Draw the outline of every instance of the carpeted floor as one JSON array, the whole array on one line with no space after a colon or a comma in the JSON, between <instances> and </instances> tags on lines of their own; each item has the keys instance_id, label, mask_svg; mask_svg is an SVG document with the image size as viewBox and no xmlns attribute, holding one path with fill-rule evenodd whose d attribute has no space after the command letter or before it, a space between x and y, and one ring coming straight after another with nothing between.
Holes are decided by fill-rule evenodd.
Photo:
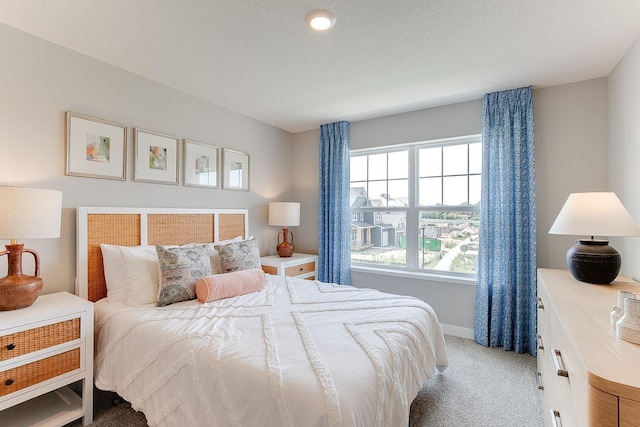
<instances>
[{"instance_id":1,"label":"carpeted floor","mask_svg":"<svg viewBox=\"0 0 640 427\"><path fill-rule=\"evenodd\" d=\"M411 405L410 427L462 427L466 426L481 427L544 427L544 422L540 396L535 382L536 359L529 355L520 355L497 348L484 348L471 340L446 335L450 366L441 374L437 374L427 382ZM112 402L117 395L97 391L96 400L95 427L147 427L146 420L143 414L133 410L127 402L120 401ZM79 421L66 427L76 427L81 425Z\"/></svg>"}]
</instances>

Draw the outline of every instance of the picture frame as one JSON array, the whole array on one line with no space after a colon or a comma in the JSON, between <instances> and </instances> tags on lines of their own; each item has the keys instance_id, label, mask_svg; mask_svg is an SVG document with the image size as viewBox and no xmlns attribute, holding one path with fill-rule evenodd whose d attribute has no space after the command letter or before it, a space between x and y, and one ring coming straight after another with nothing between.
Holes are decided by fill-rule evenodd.
<instances>
[{"instance_id":1,"label":"picture frame","mask_svg":"<svg viewBox=\"0 0 640 427\"><path fill-rule=\"evenodd\" d=\"M66 156L65 175L73 176L119 180L126 180L127 138L127 126L119 123L66 111Z\"/></svg>"},{"instance_id":2,"label":"picture frame","mask_svg":"<svg viewBox=\"0 0 640 427\"><path fill-rule=\"evenodd\" d=\"M179 138L174 136L139 128L134 128L134 161L135 175L134 180L138 182L157 183L175 185L179 185Z\"/></svg>"},{"instance_id":3,"label":"picture frame","mask_svg":"<svg viewBox=\"0 0 640 427\"><path fill-rule=\"evenodd\" d=\"M223 181L222 179L223 189L231 190L249 191L250 170L250 166L249 162L250 158L248 153L238 151L225 148L222 151L222 162Z\"/></svg>"},{"instance_id":4,"label":"picture frame","mask_svg":"<svg viewBox=\"0 0 640 427\"><path fill-rule=\"evenodd\" d=\"M187 186L213 188L219 188L219 184L220 178L219 174L218 147L201 142L185 139L183 141L183 165L184 185Z\"/></svg>"}]
</instances>

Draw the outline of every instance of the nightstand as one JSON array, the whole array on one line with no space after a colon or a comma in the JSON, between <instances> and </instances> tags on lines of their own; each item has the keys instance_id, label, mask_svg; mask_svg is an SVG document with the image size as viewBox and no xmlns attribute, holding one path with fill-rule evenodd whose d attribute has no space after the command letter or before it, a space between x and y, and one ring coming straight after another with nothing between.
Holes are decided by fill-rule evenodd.
<instances>
[{"instance_id":1,"label":"nightstand","mask_svg":"<svg viewBox=\"0 0 640 427\"><path fill-rule=\"evenodd\" d=\"M272 275L287 276L302 278L310 280L314 280L316 275L316 271L317 255L304 254L300 253L295 253L290 257L281 257L277 255L261 257L261 262L263 271Z\"/></svg>"},{"instance_id":2,"label":"nightstand","mask_svg":"<svg viewBox=\"0 0 640 427\"><path fill-rule=\"evenodd\" d=\"M62 426L83 417L83 425L92 424L93 417L93 303L66 292L60 292L41 296L30 306L22 309L0 312L0 425L4 427L15 426ZM81 397L68 386L74 384L81 387Z\"/></svg>"}]
</instances>

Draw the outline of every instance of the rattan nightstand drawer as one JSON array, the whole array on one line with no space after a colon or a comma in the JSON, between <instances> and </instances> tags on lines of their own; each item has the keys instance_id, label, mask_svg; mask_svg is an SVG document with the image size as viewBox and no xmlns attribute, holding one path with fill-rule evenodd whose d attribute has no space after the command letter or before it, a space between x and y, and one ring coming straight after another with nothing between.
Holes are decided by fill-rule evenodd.
<instances>
[{"instance_id":1,"label":"rattan nightstand drawer","mask_svg":"<svg viewBox=\"0 0 640 427\"><path fill-rule=\"evenodd\" d=\"M75 370L80 369L80 348L76 348L66 352L55 355L0 372L0 396L4 396L33 385Z\"/></svg>"},{"instance_id":2,"label":"rattan nightstand drawer","mask_svg":"<svg viewBox=\"0 0 640 427\"><path fill-rule=\"evenodd\" d=\"M300 264L292 266L285 268L285 276L289 276L293 277L305 274L315 272L315 262L307 262L309 263Z\"/></svg>"},{"instance_id":3,"label":"rattan nightstand drawer","mask_svg":"<svg viewBox=\"0 0 640 427\"><path fill-rule=\"evenodd\" d=\"M0 362L57 345L79 339L81 335L81 325L80 318L76 318L60 322L26 330L8 335L0 336Z\"/></svg>"}]
</instances>

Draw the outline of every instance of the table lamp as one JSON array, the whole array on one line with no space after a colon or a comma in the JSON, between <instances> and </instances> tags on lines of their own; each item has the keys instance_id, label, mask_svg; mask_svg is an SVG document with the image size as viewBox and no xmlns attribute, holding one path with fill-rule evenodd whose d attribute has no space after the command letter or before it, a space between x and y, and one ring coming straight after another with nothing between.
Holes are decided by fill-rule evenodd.
<instances>
[{"instance_id":1,"label":"table lamp","mask_svg":"<svg viewBox=\"0 0 640 427\"><path fill-rule=\"evenodd\" d=\"M278 255L281 257L291 257L294 251L293 238L293 233L288 230L287 226L299 226L300 222L300 203L290 202L269 202L269 218L268 223L272 226L281 226L283 227L282 231L278 233L278 243L276 247ZM289 235L291 239L289 243Z\"/></svg>"},{"instance_id":2,"label":"table lamp","mask_svg":"<svg viewBox=\"0 0 640 427\"><path fill-rule=\"evenodd\" d=\"M43 280L39 277L40 271L40 258L36 251L29 249L24 249L24 244L18 243L18 239L58 238L60 235L62 192L54 190L38 189L7 186L0 186L0 240L11 240L11 244L5 245L6 251L0 252L0 256L8 255L8 275L0 280L0 311L14 310L30 306L37 298L43 286ZM35 260L35 275L31 276L22 273L22 257L24 252L32 254Z\"/></svg>"},{"instance_id":3,"label":"table lamp","mask_svg":"<svg viewBox=\"0 0 640 427\"><path fill-rule=\"evenodd\" d=\"M574 278L583 282L597 284L609 284L617 277L622 263L620 254L608 244L608 240L596 240L593 236L640 236L640 230L614 192L590 192L586 193L571 193L549 231L550 234L574 235L582 235L591 236L591 239L579 239L577 244L573 246L567 251L566 258L568 269Z\"/></svg>"}]
</instances>

